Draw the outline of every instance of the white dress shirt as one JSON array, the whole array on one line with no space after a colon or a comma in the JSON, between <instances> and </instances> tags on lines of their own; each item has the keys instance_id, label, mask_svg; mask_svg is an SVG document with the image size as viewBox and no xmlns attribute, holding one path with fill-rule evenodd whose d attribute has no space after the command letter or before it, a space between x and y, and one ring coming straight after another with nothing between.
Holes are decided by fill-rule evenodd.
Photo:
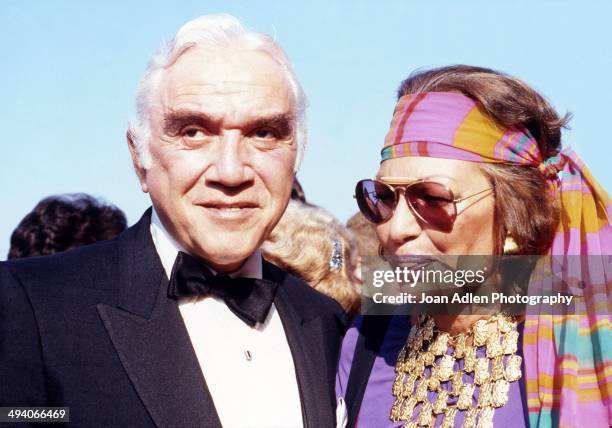
<instances>
[{"instance_id":1,"label":"white dress shirt","mask_svg":"<svg viewBox=\"0 0 612 428\"><path fill-rule=\"evenodd\" d=\"M230 311L223 301L214 296L195 299L182 299L179 303L179 308L220 420L224 427L303 427L301 403L293 359L281 320L273 304L265 322L254 327L249 326ZM156 249L169 279L180 246L167 232L154 209L150 229ZM255 278L262 278L261 252L257 249L239 270L230 275Z\"/></svg>"}]
</instances>

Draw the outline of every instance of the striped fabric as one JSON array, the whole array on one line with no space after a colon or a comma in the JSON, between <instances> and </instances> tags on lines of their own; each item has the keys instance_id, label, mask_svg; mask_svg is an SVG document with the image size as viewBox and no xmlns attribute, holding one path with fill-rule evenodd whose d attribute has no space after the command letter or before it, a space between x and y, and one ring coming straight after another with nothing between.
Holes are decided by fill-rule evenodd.
<instances>
[{"instance_id":1,"label":"striped fabric","mask_svg":"<svg viewBox=\"0 0 612 428\"><path fill-rule=\"evenodd\" d=\"M535 427L612 427L612 334L610 325L612 246L612 203L607 193L597 182L577 154L566 148L553 158L543 160L536 141L526 129L501 129L485 114L472 99L456 93L432 92L402 96L399 100L381 153L382 161L407 156L421 156L491 163L500 163L538 167L549 180L550 188L559 200L561 212L559 227L548 257L536 268L529 293L538 294L549 292L554 286L542 279L551 278L560 279L575 297L573 312L529 311L526 316L523 346L528 407L530 424Z\"/></svg>"}]
</instances>

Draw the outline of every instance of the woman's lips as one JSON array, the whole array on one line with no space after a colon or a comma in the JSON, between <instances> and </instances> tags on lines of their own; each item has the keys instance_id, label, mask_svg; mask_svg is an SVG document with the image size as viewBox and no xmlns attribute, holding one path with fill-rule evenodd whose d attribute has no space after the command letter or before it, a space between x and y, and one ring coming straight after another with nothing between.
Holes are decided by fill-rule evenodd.
<instances>
[{"instance_id":1,"label":"woman's lips","mask_svg":"<svg viewBox=\"0 0 612 428\"><path fill-rule=\"evenodd\" d=\"M394 266L405 268L412 270L417 270L423 267L426 267L434 263L439 262L437 258L430 256L416 255L412 254L410 255L398 255L388 256L388 258Z\"/></svg>"}]
</instances>

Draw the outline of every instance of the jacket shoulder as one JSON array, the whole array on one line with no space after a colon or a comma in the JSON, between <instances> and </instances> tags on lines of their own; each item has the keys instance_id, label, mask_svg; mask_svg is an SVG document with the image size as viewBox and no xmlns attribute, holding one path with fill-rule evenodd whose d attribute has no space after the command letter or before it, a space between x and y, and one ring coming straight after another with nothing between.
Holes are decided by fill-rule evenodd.
<instances>
[{"instance_id":1,"label":"jacket shoulder","mask_svg":"<svg viewBox=\"0 0 612 428\"><path fill-rule=\"evenodd\" d=\"M56 254L45 256L10 260L4 263L3 268L11 272L11 274L25 284L41 284L45 287L52 288L56 283L63 289L76 285L80 287L98 289L111 282L116 282L117 275L148 253L146 247L152 245L149 229L151 209L148 209L138 222L114 238L106 241L101 241Z\"/></svg>"},{"instance_id":2,"label":"jacket shoulder","mask_svg":"<svg viewBox=\"0 0 612 428\"><path fill-rule=\"evenodd\" d=\"M117 268L119 255L117 240L113 240L96 243L53 255L10 260L2 263L2 268L7 271L15 278L19 280L26 288L35 290L41 287L51 290L55 287L68 288L74 286L90 288L98 288L105 283L104 279L112 277Z\"/></svg>"}]
</instances>

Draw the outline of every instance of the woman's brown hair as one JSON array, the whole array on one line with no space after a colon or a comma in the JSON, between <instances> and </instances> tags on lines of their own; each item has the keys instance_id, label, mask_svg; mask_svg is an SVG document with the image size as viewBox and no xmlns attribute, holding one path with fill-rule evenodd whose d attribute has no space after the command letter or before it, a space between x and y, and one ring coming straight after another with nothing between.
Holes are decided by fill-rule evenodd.
<instances>
[{"instance_id":1,"label":"woman's brown hair","mask_svg":"<svg viewBox=\"0 0 612 428\"><path fill-rule=\"evenodd\" d=\"M568 125L570 114L560 117L544 97L519 79L487 68L462 65L455 65L430 70L418 71L402 82L398 92L398 98L404 95L425 92L458 92L476 101L484 111L502 128L517 129L527 129L535 138L544 159L557 154L561 146L561 130ZM505 238L509 235L514 239L518 247L516 254L544 254L552 243L559 219L559 210L556 202L548 190L546 179L536 167L482 163L480 167L496 192L494 246L496 254L501 254Z\"/></svg>"}]
</instances>

